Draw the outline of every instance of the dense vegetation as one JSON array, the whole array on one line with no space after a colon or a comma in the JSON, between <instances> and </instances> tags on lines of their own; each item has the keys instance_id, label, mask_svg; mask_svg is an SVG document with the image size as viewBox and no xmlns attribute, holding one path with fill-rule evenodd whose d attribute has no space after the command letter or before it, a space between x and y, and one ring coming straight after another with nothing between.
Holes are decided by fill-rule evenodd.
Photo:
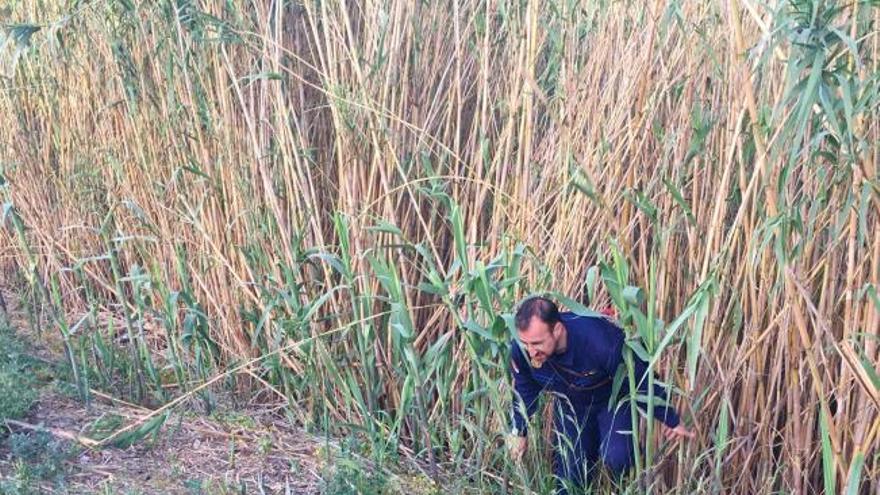
<instances>
[{"instance_id":1,"label":"dense vegetation","mask_svg":"<svg viewBox=\"0 0 880 495\"><path fill-rule=\"evenodd\" d=\"M10 0L1 14L0 178L2 274L27 303L33 328L59 340L83 398L96 388L146 404L157 412L107 438L112 442L160 425L167 409L193 397L210 410L220 388L261 393L262 400L284 400L287 413L304 425L361 438L377 463L409 454L484 488L541 491L551 483L545 459L533 455L524 467L510 463L503 448L510 392L506 370L512 308L527 293L551 291L571 310L614 304L637 351L676 389L673 400L699 439L676 447L655 440L638 462L643 481L659 491L745 493L877 490L880 381L877 376L880 261L878 155L878 9L875 1L679 1L338 1L108 0L84 1Z\"/></svg>"}]
</instances>

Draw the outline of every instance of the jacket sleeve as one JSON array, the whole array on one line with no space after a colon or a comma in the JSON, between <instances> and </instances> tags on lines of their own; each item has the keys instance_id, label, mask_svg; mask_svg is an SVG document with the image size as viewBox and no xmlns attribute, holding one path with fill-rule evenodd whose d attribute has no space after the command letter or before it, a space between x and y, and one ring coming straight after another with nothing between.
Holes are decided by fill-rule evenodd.
<instances>
[{"instance_id":1,"label":"jacket sleeve","mask_svg":"<svg viewBox=\"0 0 880 495\"><path fill-rule=\"evenodd\" d=\"M543 387L533 379L531 372L531 368L517 342L511 341L511 353L510 372L513 377L514 390L511 411L511 422L516 434L524 437L527 432L528 420L534 413L537 407L539 393Z\"/></svg>"},{"instance_id":2,"label":"jacket sleeve","mask_svg":"<svg viewBox=\"0 0 880 495\"><path fill-rule=\"evenodd\" d=\"M625 335L622 329L605 319L600 319L597 328L597 351L605 354L605 359L600 361L606 363L603 367L607 374L612 377L616 374L617 369L623 362L623 350ZM654 398L666 404L654 404L654 417L671 428L678 426L680 419L674 407L669 404L665 387L658 383L654 383ZM633 352L634 375L640 394L647 396L648 390L647 363ZM620 393L619 398L629 395L629 387L628 380L624 380ZM637 401L638 407L647 412L648 405L642 401Z\"/></svg>"}]
</instances>

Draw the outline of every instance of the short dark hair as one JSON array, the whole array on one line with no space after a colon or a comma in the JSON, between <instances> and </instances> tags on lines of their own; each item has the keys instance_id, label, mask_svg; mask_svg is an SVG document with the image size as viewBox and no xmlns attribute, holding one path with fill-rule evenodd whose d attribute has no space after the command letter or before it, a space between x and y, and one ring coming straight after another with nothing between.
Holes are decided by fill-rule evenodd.
<instances>
[{"instance_id":1,"label":"short dark hair","mask_svg":"<svg viewBox=\"0 0 880 495\"><path fill-rule=\"evenodd\" d=\"M538 296L534 296L528 298L522 302L516 313L515 322L517 329L521 331L527 328L532 318L536 317L543 322L551 326L560 321L559 311L557 305L552 301L544 297Z\"/></svg>"}]
</instances>

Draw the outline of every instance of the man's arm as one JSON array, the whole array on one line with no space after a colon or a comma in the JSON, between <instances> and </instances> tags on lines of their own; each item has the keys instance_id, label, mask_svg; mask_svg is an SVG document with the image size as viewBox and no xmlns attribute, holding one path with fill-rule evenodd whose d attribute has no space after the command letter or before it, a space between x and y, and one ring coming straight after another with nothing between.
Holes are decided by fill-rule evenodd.
<instances>
[{"instance_id":1,"label":"man's arm","mask_svg":"<svg viewBox=\"0 0 880 495\"><path fill-rule=\"evenodd\" d=\"M518 436L525 436L527 432L528 418L532 416L537 408L538 396L542 388L540 384L533 379L530 367L518 344L514 340L511 344L511 354L510 371L513 377L514 389L511 412L513 427Z\"/></svg>"},{"instance_id":2,"label":"man's arm","mask_svg":"<svg viewBox=\"0 0 880 495\"><path fill-rule=\"evenodd\" d=\"M619 365L623 363L623 350L625 335L622 329L605 319L600 319L597 328L598 338L594 340L599 344L596 351L604 353L607 357L603 368L609 376L613 377ZM679 425L680 419L674 408L667 401L666 389L661 385L655 382L654 387L654 397L667 403L654 405L654 417L670 428L675 428ZM640 394L647 396L648 390L647 363L633 352L634 374ZM621 397L628 392L628 380L624 380L621 390ZM637 406L647 412L647 404L637 401Z\"/></svg>"}]
</instances>

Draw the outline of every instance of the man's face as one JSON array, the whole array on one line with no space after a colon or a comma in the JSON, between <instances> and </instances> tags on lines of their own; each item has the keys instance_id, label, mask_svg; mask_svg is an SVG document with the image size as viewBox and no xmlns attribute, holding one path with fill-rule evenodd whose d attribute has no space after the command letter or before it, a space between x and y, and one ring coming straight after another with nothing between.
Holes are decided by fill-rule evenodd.
<instances>
[{"instance_id":1,"label":"man's face","mask_svg":"<svg viewBox=\"0 0 880 495\"><path fill-rule=\"evenodd\" d=\"M551 355L555 353L559 334L558 327L561 323L557 323L552 326L533 316L525 329L519 330L518 336L526 351L533 367L540 368Z\"/></svg>"}]
</instances>

